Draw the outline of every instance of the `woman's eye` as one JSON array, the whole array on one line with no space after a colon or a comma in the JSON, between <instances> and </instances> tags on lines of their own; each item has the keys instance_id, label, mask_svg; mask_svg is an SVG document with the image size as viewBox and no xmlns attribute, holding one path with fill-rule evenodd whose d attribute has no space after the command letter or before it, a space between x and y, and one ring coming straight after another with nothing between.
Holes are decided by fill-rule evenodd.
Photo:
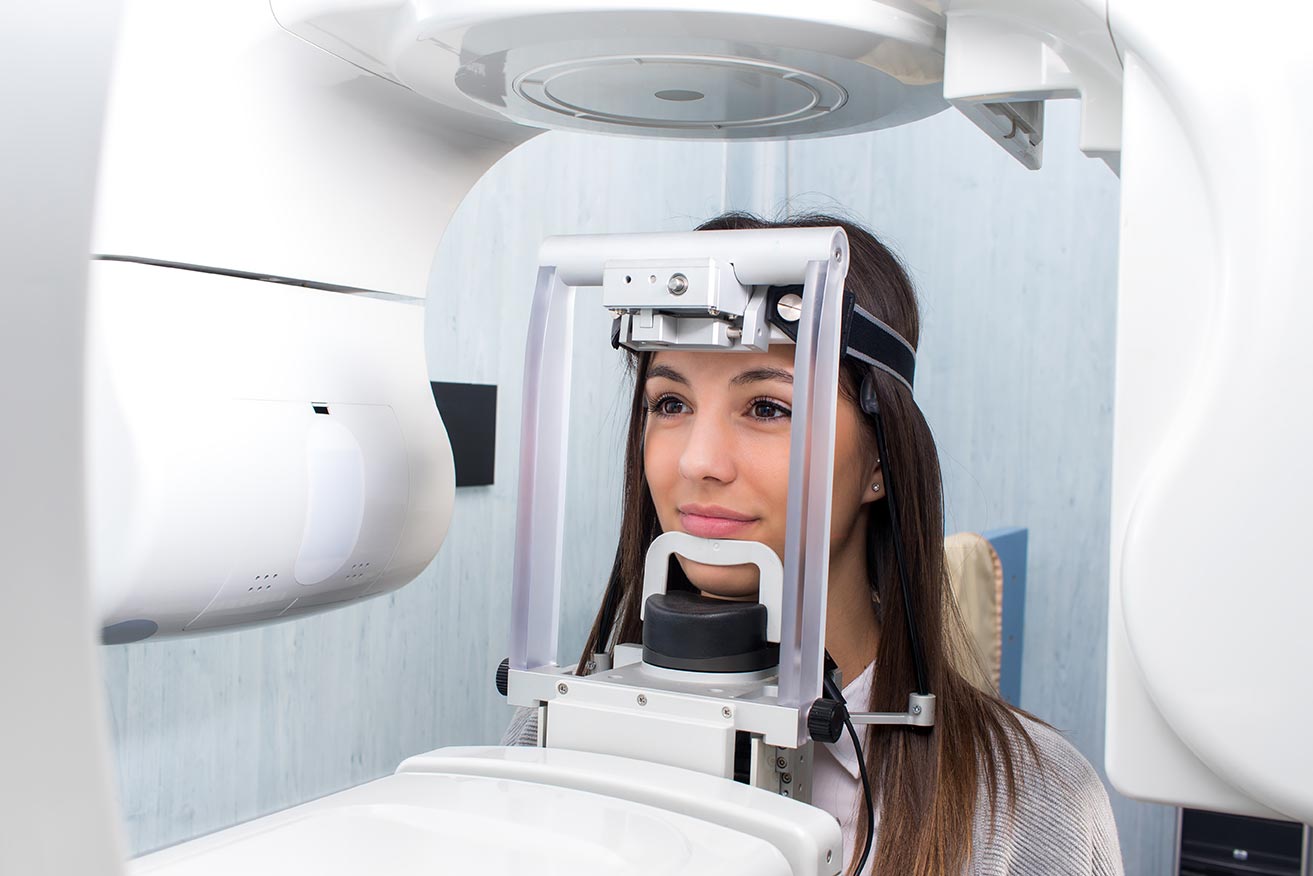
<instances>
[{"instance_id":1,"label":"woman's eye","mask_svg":"<svg viewBox=\"0 0 1313 876\"><path fill-rule=\"evenodd\" d=\"M673 396L664 396L648 403L648 412L661 416L675 416L686 412L687 408L683 401Z\"/></svg>"},{"instance_id":2,"label":"woman's eye","mask_svg":"<svg viewBox=\"0 0 1313 876\"><path fill-rule=\"evenodd\" d=\"M784 419L791 417L791 411L779 403L764 399L759 399L751 403L751 414L754 418L763 420Z\"/></svg>"}]
</instances>

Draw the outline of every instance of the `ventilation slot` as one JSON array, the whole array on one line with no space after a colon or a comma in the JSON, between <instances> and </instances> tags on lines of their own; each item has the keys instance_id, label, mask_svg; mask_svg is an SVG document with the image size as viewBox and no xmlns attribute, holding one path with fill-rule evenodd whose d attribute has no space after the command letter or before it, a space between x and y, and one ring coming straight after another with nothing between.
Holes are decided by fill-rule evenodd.
<instances>
[{"instance_id":1,"label":"ventilation slot","mask_svg":"<svg viewBox=\"0 0 1313 876\"><path fill-rule=\"evenodd\" d=\"M264 591L272 589L274 580L278 578L278 573L265 573L267 574L253 576L253 584L247 587L247 592L255 592Z\"/></svg>"}]
</instances>

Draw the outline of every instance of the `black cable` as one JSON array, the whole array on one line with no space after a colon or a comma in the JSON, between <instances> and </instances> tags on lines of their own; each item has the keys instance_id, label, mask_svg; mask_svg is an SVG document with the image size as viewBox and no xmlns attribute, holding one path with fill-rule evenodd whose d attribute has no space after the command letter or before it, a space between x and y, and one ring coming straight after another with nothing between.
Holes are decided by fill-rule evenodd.
<instances>
[{"instance_id":1,"label":"black cable","mask_svg":"<svg viewBox=\"0 0 1313 876\"><path fill-rule=\"evenodd\" d=\"M911 592L903 551L897 503L883 423L872 377L868 374L863 383L862 409L874 419L878 455L883 465L885 496L891 524L891 530L903 598L905 615L917 683L917 693L924 695L929 694L922 648L912 613Z\"/></svg>"},{"instance_id":2,"label":"black cable","mask_svg":"<svg viewBox=\"0 0 1313 876\"><path fill-rule=\"evenodd\" d=\"M843 711L843 720L854 746L858 763L868 827L865 838L863 849L856 868L852 871L856 876L860 876L872 848L875 828L873 800L863 747L860 742L846 708ZM828 672L823 674L823 685L827 696L838 703L847 704Z\"/></svg>"}]
</instances>

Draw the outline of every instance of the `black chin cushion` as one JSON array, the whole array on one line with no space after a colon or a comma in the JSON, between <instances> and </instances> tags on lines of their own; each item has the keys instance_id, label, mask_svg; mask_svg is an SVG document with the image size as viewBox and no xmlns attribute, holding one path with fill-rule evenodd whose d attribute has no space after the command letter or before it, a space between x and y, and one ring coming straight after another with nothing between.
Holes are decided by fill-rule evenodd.
<instances>
[{"instance_id":1,"label":"black chin cushion","mask_svg":"<svg viewBox=\"0 0 1313 876\"><path fill-rule=\"evenodd\" d=\"M652 665L674 669L708 672L739 672L764 670L778 665L778 645L768 643L766 636L767 611L765 606L755 602L737 602L705 597L695 593L676 591L651 596L646 603L643 630L644 661Z\"/></svg>"}]
</instances>

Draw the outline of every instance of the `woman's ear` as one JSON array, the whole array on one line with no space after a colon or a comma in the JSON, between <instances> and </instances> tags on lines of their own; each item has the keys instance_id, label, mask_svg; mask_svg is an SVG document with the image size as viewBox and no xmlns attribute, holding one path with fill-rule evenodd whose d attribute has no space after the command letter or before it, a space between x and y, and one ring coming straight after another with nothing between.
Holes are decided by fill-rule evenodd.
<instances>
[{"instance_id":1,"label":"woman's ear","mask_svg":"<svg viewBox=\"0 0 1313 876\"><path fill-rule=\"evenodd\" d=\"M883 471L880 460L876 458L874 466L869 471L868 485L864 492L862 504L883 499L885 495L885 489Z\"/></svg>"}]
</instances>

